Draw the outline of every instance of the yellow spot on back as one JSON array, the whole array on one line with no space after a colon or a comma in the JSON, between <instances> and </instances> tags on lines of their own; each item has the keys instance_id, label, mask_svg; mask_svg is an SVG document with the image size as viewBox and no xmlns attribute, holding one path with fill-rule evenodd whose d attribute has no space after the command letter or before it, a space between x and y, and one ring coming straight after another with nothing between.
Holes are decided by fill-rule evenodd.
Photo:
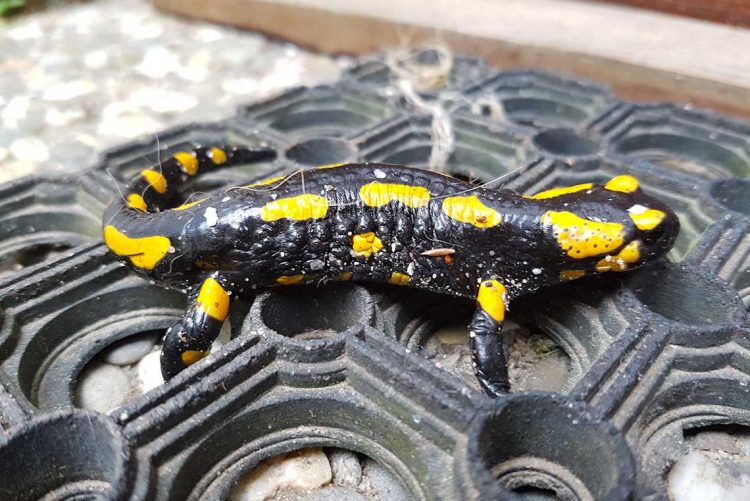
<instances>
[{"instance_id":1,"label":"yellow spot on back","mask_svg":"<svg viewBox=\"0 0 750 501\"><path fill-rule=\"evenodd\" d=\"M578 279L585 276L586 272L583 270L564 270L560 272L559 277L561 281L569 281Z\"/></svg>"},{"instance_id":2,"label":"yellow spot on back","mask_svg":"<svg viewBox=\"0 0 750 501\"><path fill-rule=\"evenodd\" d=\"M127 205L132 208L145 212L149 211L148 210L147 204L141 195L132 193L128 195L127 200Z\"/></svg>"},{"instance_id":3,"label":"yellow spot on back","mask_svg":"<svg viewBox=\"0 0 750 501\"><path fill-rule=\"evenodd\" d=\"M430 199L430 194L428 188L401 184L393 184L387 183L371 182L361 187L360 192L360 196L364 203L371 207L381 207L393 201L399 202L411 208L419 208L427 205Z\"/></svg>"},{"instance_id":4,"label":"yellow spot on back","mask_svg":"<svg viewBox=\"0 0 750 501\"><path fill-rule=\"evenodd\" d=\"M268 185L275 183L284 179L284 176L277 176L271 178L254 183L248 185L242 186L245 188L249 188Z\"/></svg>"},{"instance_id":5,"label":"yellow spot on back","mask_svg":"<svg viewBox=\"0 0 750 501\"><path fill-rule=\"evenodd\" d=\"M318 168L316 169L328 169L340 167L348 164L344 163L334 163L332 164L328 164L316 167Z\"/></svg>"},{"instance_id":6,"label":"yellow spot on back","mask_svg":"<svg viewBox=\"0 0 750 501\"><path fill-rule=\"evenodd\" d=\"M547 211L541 217L541 222L547 226L551 226L558 243L568 256L575 259L582 259L607 253L621 246L625 236L625 231L623 225L619 223L603 222L598 222L579 217L570 212Z\"/></svg>"},{"instance_id":7,"label":"yellow spot on back","mask_svg":"<svg viewBox=\"0 0 750 501\"><path fill-rule=\"evenodd\" d=\"M334 279L336 281L349 281L353 278L353 273L351 272L344 272Z\"/></svg>"},{"instance_id":8,"label":"yellow spot on back","mask_svg":"<svg viewBox=\"0 0 750 501\"><path fill-rule=\"evenodd\" d=\"M194 154L190 152L185 151L181 151L173 155L173 158L179 162L181 166L183 171L188 175L193 176L197 174L199 166L198 160Z\"/></svg>"},{"instance_id":9,"label":"yellow spot on back","mask_svg":"<svg viewBox=\"0 0 750 501\"><path fill-rule=\"evenodd\" d=\"M195 201L186 203L176 207L170 210L176 210L178 211L187 209L196 205L206 200L208 198L204 198Z\"/></svg>"},{"instance_id":10,"label":"yellow spot on back","mask_svg":"<svg viewBox=\"0 0 750 501\"><path fill-rule=\"evenodd\" d=\"M310 194L304 194L292 197L284 198L267 203L261 210L261 218L265 221L274 221L285 218L299 221L322 218L327 214L328 208L328 201L322 196Z\"/></svg>"},{"instance_id":11,"label":"yellow spot on back","mask_svg":"<svg viewBox=\"0 0 750 501\"><path fill-rule=\"evenodd\" d=\"M372 232L366 232L368 233L357 234L353 236L353 243L352 247L355 254L367 258L380 251L383 247L382 241Z\"/></svg>"},{"instance_id":12,"label":"yellow spot on back","mask_svg":"<svg viewBox=\"0 0 750 501\"><path fill-rule=\"evenodd\" d=\"M299 274L300 275L285 276L281 276L276 279L276 282L281 285L293 285L301 283L305 277L305 275Z\"/></svg>"},{"instance_id":13,"label":"yellow spot on back","mask_svg":"<svg viewBox=\"0 0 750 501\"><path fill-rule=\"evenodd\" d=\"M496 321L501 323L504 319L506 304L506 289L498 280L485 280L480 286L478 294L477 301L484 311L490 315Z\"/></svg>"},{"instance_id":14,"label":"yellow spot on back","mask_svg":"<svg viewBox=\"0 0 750 501\"><path fill-rule=\"evenodd\" d=\"M195 350L188 350L180 354L182 362L186 365L191 365L195 363L209 354L209 351Z\"/></svg>"},{"instance_id":15,"label":"yellow spot on back","mask_svg":"<svg viewBox=\"0 0 750 501\"><path fill-rule=\"evenodd\" d=\"M216 147L212 147L209 151L210 153L210 157L212 161L215 165L220 165L226 163L227 159L226 153L221 149Z\"/></svg>"},{"instance_id":16,"label":"yellow spot on back","mask_svg":"<svg viewBox=\"0 0 750 501\"><path fill-rule=\"evenodd\" d=\"M543 191L534 195L529 196L525 196L522 198L533 199L545 199L554 198L563 195L574 193L585 190L591 189L594 185L591 183L585 183L568 187L564 187L554 188L549 190Z\"/></svg>"},{"instance_id":17,"label":"yellow spot on back","mask_svg":"<svg viewBox=\"0 0 750 501\"><path fill-rule=\"evenodd\" d=\"M167 191L167 181L165 177L160 173L156 171L149 169L144 169L141 173L146 180L158 193L163 194Z\"/></svg>"},{"instance_id":18,"label":"yellow spot on back","mask_svg":"<svg viewBox=\"0 0 750 501\"><path fill-rule=\"evenodd\" d=\"M484 205L477 197L472 195L464 197L460 196L446 198L443 202L442 208L444 213L452 219L465 223L471 224L480 228L487 228L495 226L502 222L502 216L495 210Z\"/></svg>"},{"instance_id":19,"label":"yellow spot on back","mask_svg":"<svg viewBox=\"0 0 750 501\"><path fill-rule=\"evenodd\" d=\"M200 310L209 316L219 321L224 321L227 315L229 306L229 296L222 286L214 278L208 278L203 282L196 301Z\"/></svg>"},{"instance_id":20,"label":"yellow spot on back","mask_svg":"<svg viewBox=\"0 0 750 501\"><path fill-rule=\"evenodd\" d=\"M119 256L128 256L131 262L139 268L146 270L152 270L161 259L167 254L168 250L171 246L171 242L167 237L161 236L154 236L135 238L131 238L118 230L113 226L107 225L104 230L104 241L110 250Z\"/></svg>"},{"instance_id":21,"label":"yellow spot on back","mask_svg":"<svg viewBox=\"0 0 750 501\"><path fill-rule=\"evenodd\" d=\"M389 283L396 285L407 285L410 280L410 276L406 274L399 272L393 272L389 279Z\"/></svg>"},{"instance_id":22,"label":"yellow spot on back","mask_svg":"<svg viewBox=\"0 0 750 501\"><path fill-rule=\"evenodd\" d=\"M662 211L654 209L648 209L638 214L634 213L630 213L630 217L634 222L637 228L641 230L651 230L659 226L666 216L666 214Z\"/></svg>"},{"instance_id":23,"label":"yellow spot on back","mask_svg":"<svg viewBox=\"0 0 750 501\"><path fill-rule=\"evenodd\" d=\"M635 178L631 176L627 175L622 175L616 177L612 179L607 183L606 182L605 188L611 191L617 191L627 193L631 193L637 190L639 186L639 181Z\"/></svg>"},{"instance_id":24,"label":"yellow spot on back","mask_svg":"<svg viewBox=\"0 0 750 501\"><path fill-rule=\"evenodd\" d=\"M601 272L605 272L612 271L619 272L628 270L628 265L635 263L640 259L640 253L639 249L640 241L637 240L630 243L621 250L617 255L611 256L607 256L598 262L595 266L596 271Z\"/></svg>"}]
</instances>

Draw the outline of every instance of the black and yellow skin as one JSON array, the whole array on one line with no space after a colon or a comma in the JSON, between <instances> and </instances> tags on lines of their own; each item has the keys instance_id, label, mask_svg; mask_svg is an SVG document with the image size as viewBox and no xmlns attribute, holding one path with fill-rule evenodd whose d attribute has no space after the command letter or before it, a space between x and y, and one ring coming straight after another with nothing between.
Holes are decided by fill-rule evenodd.
<instances>
[{"instance_id":1,"label":"black and yellow skin","mask_svg":"<svg viewBox=\"0 0 750 501\"><path fill-rule=\"evenodd\" d=\"M396 165L367 163L326 166L259 183L226 189L223 193L176 207L180 184L189 177L221 167L272 158L271 149L211 148L179 153L159 167L146 169L163 175L163 179L144 172L131 183L125 198L112 204L104 217L105 243L134 270L168 286L189 290L190 302L185 316L167 332L162 350L162 371L167 379L207 354L227 314L230 296L253 295L258 288L336 281L384 282L478 300L470 328L472 354L478 379L488 393L495 396L508 390L507 370L500 335L506 307L517 296L589 274L627 270L664 255L671 247L679 229L678 219L667 206L643 193L634 177L620 175L604 185L586 184L551 190L525 197L508 190L490 191L438 173ZM196 168L185 169L186 161Z\"/></svg>"}]
</instances>

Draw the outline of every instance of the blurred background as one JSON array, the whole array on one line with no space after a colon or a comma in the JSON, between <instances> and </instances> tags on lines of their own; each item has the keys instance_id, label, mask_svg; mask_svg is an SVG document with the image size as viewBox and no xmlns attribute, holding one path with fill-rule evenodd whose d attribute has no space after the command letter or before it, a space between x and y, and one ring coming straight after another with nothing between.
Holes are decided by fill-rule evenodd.
<instances>
[{"instance_id":1,"label":"blurred background","mask_svg":"<svg viewBox=\"0 0 750 501\"><path fill-rule=\"evenodd\" d=\"M620 98L642 101L664 100L687 103L742 117L750 117L750 51L742 49L750 46L750 1L701 2L690 0L628 1L614 3L561 0L472 0L363 1L325 0L155 0L107 0L87 2L0 0L0 182L34 172L43 163L48 172L68 172L91 165L100 150L179 123L219 119L231 115L237 105L269 97L290 87L335 81L352 56L385 49L429 45L482 57L493 67L543 69L606 82Z\"/></svg>"}]
</instances>

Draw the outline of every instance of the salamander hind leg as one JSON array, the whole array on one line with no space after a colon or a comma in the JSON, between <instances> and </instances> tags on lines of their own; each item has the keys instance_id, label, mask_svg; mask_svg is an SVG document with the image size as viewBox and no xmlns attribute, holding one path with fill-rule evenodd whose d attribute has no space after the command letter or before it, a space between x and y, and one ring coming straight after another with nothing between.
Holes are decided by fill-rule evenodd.
<instances>
[{"instance_id":1,"label":"salamander hind leg","mask_svg":"<svg viewBox=\"0 0 750 501\"><path fill-rule=\"evenodd\" d=\"M199 290L192 296L185 314L171 327L167 331L163 342L161 354L161 364L162 374L165 380L170 379L187 367L191 365L207 355L213 342L219 334L223 323L227 316L229 305L229 295L220 282L220 277L216 274L212 274L203 281Z\"/></svg>"},{"instance_id":2,"label":"salamander hind leg","mask_svg":"<svg viewBox=\"0 0 750 501\"><path fill-rule=\"evenodd\" d=\"M486 280L481 283L477 298L476 310L469 326L472 358L478 380L486 392L493 397L505 394L509 391L508 369L502 343L501 333L506 307L506 294L505 287L496 280Z\"/></svg>"}]
</instances>

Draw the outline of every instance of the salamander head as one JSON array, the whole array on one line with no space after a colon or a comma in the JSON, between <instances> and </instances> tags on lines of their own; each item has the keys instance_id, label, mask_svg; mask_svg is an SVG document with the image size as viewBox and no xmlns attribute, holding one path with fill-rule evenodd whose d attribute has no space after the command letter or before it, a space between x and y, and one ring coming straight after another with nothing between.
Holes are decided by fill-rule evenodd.
<instances>
[{"instance_id":1,"label":"salamander head","mask_svg":"<svg viewBox=\"0 0 750 501\"><path fill-rule=\"evenodd\" d=\"M590 183L547 191L527 198L546 200L547 211L541 217L543 225L564 253L565 265L570 267L560 276L564 280L575 278L593 272L625 271L665 255L672 248L680 227L678 218L667 205L644 193L635 177L624 175L614 178L604 185L594 185Z\"/></svg>"}]
</instances>

